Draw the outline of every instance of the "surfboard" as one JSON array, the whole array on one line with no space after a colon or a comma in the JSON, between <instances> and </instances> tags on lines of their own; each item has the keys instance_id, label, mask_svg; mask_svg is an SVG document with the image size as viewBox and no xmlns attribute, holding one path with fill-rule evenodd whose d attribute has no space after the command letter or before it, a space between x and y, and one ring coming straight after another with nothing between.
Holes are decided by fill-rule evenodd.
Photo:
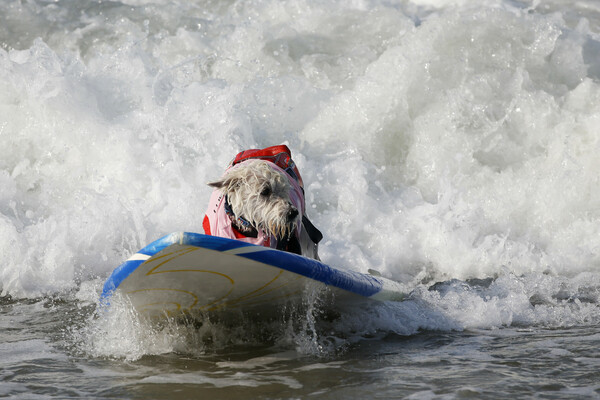
<instances>
[{"instance_id":1,"label":"surfboard","mask_svg":"<svg viewBox=\"0 0 600 400\"><path fill-rule=\"evenodd\" d=\"M301 301L303 292L310 285L334 291L336 297L351 299L367 299L383 301L401 301L405 295L401 284L377 275L333 268L321 262L298 255L230 239L189 232L175 232L158 239L136 253L114 270L105 283L101 296L101 303L108 304L116 293L127 298L136 310L154 315L203 314L233 310L251 311L265 314L291 302Z\"/></svg>"}]
</instances>

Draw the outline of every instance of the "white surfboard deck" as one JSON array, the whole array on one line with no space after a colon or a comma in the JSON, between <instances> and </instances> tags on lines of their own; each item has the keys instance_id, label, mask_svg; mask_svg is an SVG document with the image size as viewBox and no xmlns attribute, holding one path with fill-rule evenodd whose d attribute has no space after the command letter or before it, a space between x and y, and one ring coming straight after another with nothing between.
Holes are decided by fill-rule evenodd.
<instances>
[{"instance_id":1,"label":"white surfboard deck","mask_svg":"<svg viewBox=\"0 0 600 400\"><path fill-rule=\"evenodd\" d=\"M115 292L126 296L137 311L151 314L172 316L181 313L194 314L238 310L269 311L293 301L301 300L303 291L309 284L328 287L341 296L398 301L405 297L401 284L383 277L332 268L318 261L297 255L239 241L195 233L175 232L160 239L143 248L114 270L106 282L101 297L102 302L107 304Z\"/></svg>"}]
</instances>

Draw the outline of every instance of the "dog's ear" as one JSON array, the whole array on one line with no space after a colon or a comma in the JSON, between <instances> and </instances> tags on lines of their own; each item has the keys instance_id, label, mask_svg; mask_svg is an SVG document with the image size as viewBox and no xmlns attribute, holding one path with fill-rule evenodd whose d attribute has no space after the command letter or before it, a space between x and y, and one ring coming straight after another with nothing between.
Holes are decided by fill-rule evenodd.
<instances>
[{"instance_id":1,"label":"dog's ear","mask_svg":"<svg viewBox=\"0 0 600 400\"><path fill-rule=\"evenodd\" d=\"M218 181L206 183L210 186L214 188L219 189L224 187L224 180L220 180Z\"/></svg>"},{"instance_id":2,"label":"dog's ear","mask_svg":"<svg viewBox=\"0 0 600 400\"><path fill-rule=\"evenodd\" d=\"M241 185L241 179L237 177L227 177L214 182L209 182L208 185L212 187L217 189L221 189L225 191L232 191L234 190Z\"/></svg>"}]
</instances>

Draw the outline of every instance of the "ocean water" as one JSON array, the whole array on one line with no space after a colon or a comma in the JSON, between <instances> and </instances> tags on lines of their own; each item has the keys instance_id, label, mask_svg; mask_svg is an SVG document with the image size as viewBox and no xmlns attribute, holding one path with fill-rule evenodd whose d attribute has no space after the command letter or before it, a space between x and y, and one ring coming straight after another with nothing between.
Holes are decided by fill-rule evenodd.
<instances>
[{"instance_id":1,"label":"ocean water","mask_svg":"<svg viewBox=\"0 0 600 400\"><path fill-rule=\"evenodd\" d=\"M0 397L23 399L71 398L166 399L212 398L441 399L468 398L600 399L600 2L593 0L255 0L157 1L0 0ZM267 325L246 319L238 324L149 322L123 304L107 314L97 313L98 295L111 270L147 243L173 231L202 232L201 223L211 190L205 183L218 177L238 150L287 143L304 178L311 221L325 234L319 253L326 264L362 272L373 269L404 284L411 295L403 302L368 302L338 313L325 313L321 294L307 289L306 308L291 311Z\"/></svg>"}]
</instances>

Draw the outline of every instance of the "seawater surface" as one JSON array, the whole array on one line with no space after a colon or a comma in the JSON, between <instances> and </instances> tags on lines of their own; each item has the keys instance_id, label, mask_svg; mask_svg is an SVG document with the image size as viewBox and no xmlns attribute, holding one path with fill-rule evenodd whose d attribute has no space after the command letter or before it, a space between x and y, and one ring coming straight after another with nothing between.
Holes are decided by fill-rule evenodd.
<instances>
[{"instance_id":1,"label":"seawater surface","mask_svg":"<svg viewBox=\"0 0 600 400\"><path fill-rule=\"evenodd\" d=\"M0 0L0 397L17 398L402 398L425 399L468 398L600 398L600 387L600 4L595 0L234 1L150 1ZM98 298L103 283L116 266L146 244L172 231L199 232L211 189L205 183L216 178L239 150L287 143L304 178L310 218L325 236L319 252L324 263L364 273L371 269L402 283L410 295L404 302L366 302L350 309L328 311L325 296L309 287L305 304L266 324L244 317L236 325L207 320L202 323L150 322L117 300L109 312L99 312Z\"/></svg>"}]
</instances>

